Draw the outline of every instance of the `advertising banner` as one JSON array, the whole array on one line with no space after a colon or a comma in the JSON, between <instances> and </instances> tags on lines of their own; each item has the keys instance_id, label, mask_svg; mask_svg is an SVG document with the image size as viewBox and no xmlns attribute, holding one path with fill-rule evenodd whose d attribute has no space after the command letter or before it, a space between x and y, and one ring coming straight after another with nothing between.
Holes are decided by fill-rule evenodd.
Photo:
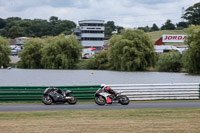
<instances>
[{"instance_id":1,"label":"advertising banner","mask_svg":"<svg viewBox=\"0 0 200 133\"><path fill-rule=\"evenodd\" d=\"M165 43L183 43L185 39L187 36L188 35L162 35L162 42Z\"/></svg>"}]
</instances>

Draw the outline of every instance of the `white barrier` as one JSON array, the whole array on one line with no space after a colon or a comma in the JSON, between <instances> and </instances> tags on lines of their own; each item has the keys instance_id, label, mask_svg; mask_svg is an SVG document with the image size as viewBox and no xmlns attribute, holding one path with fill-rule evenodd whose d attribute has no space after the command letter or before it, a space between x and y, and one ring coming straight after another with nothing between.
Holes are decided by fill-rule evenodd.
<instances>
[{"instance_id":1,"label":"white barrier","mask_svg":"<svg viewBox=\"0 0 200 133\"><path fill-rule=\"evenodd\" d=\"M128 96L130 100L161 100L184 99L200 99L200 87L199 83L170 83L168 84L111 84L107 86L109 86L113 89L123 94Z\"/></svg>"}]
</instances>

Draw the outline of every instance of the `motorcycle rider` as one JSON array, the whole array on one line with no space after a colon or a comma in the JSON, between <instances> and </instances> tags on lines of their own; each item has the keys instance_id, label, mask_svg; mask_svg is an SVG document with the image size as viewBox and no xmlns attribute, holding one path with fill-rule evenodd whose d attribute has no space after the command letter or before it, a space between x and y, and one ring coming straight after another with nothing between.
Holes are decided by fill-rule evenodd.
<instances>
[{"instance_id":1,"label":"motorcycle rider","mask_svg":"<svg viewBox=\"0 0 200 133\"><path fill-rule=\"evenodd\" d=\"M104 84L100 84L102 85L100 86L104 92L106 92L114 96L117 96L119 94L117 92L112 89L108 86Z\"/></svg>"},{"instance_id":2,"label":"motorcycle rider","mask_svg":"<svg viewBox=\"0 0 200 133\"><path fill-rule=\"evenodd\" d=\"M60 88L56 88L52 86L50 86L49 89L53 89L52 90L57 92L58 93L63 95L64 94L62 90Z\"/></svg>"},{"instance_id":3,"label":"motorcycle rider","mask_svg":"<svg viewBox=\"0 0 200 133\"><path fill-rule=\"evenodd\" d=\"M112 95L107 96L106 102L108 103L106 104L112 104L112 100L114 100L118 94L117 92L116 92L108 86L104 84L100 84L102 85L100 86L102 89L102 91L106 92Z\"/></svg>"}]
</instances>

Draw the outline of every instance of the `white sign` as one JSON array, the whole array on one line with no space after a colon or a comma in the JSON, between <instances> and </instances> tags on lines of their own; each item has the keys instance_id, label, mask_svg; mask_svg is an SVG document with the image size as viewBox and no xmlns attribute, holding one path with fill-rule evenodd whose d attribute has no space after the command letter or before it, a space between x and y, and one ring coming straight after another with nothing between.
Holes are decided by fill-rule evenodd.
<instances>
[{"instance_id":1,"label":"white sign","mask_svg":"<svg viewBox=\"0 0 200 133\"><path fill-rule=\"evenodd\" d=\"M184 41L187 36L188 35L162 35L162 42L165 43L180 43L184 42Z\"/></svg>"}]
</instances>

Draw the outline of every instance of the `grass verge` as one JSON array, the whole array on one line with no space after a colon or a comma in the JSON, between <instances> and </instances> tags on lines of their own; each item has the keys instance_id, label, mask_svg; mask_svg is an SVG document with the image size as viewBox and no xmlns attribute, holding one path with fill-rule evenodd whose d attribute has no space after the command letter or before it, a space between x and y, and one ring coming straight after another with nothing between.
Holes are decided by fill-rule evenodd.
<instances>
[{"instance_id":1,"label":"grass verge","mask_svg":"<svg viewBox=\"0 0 200 133\"><path fill-rule=\"evenodd\" d=\"M62 133L100 133L106 132L111 133L128 133L132 132L139 133L192 133L200 133L199 123L200 119L200 109L194 108L196 109L140 109L118 110L94 110L72 111L50 111L28 112L0 112L0 129L2 133L9 133L22 132L26 133L34 132L47 133L45 132Z\"/></svg>"}]
</instances>

